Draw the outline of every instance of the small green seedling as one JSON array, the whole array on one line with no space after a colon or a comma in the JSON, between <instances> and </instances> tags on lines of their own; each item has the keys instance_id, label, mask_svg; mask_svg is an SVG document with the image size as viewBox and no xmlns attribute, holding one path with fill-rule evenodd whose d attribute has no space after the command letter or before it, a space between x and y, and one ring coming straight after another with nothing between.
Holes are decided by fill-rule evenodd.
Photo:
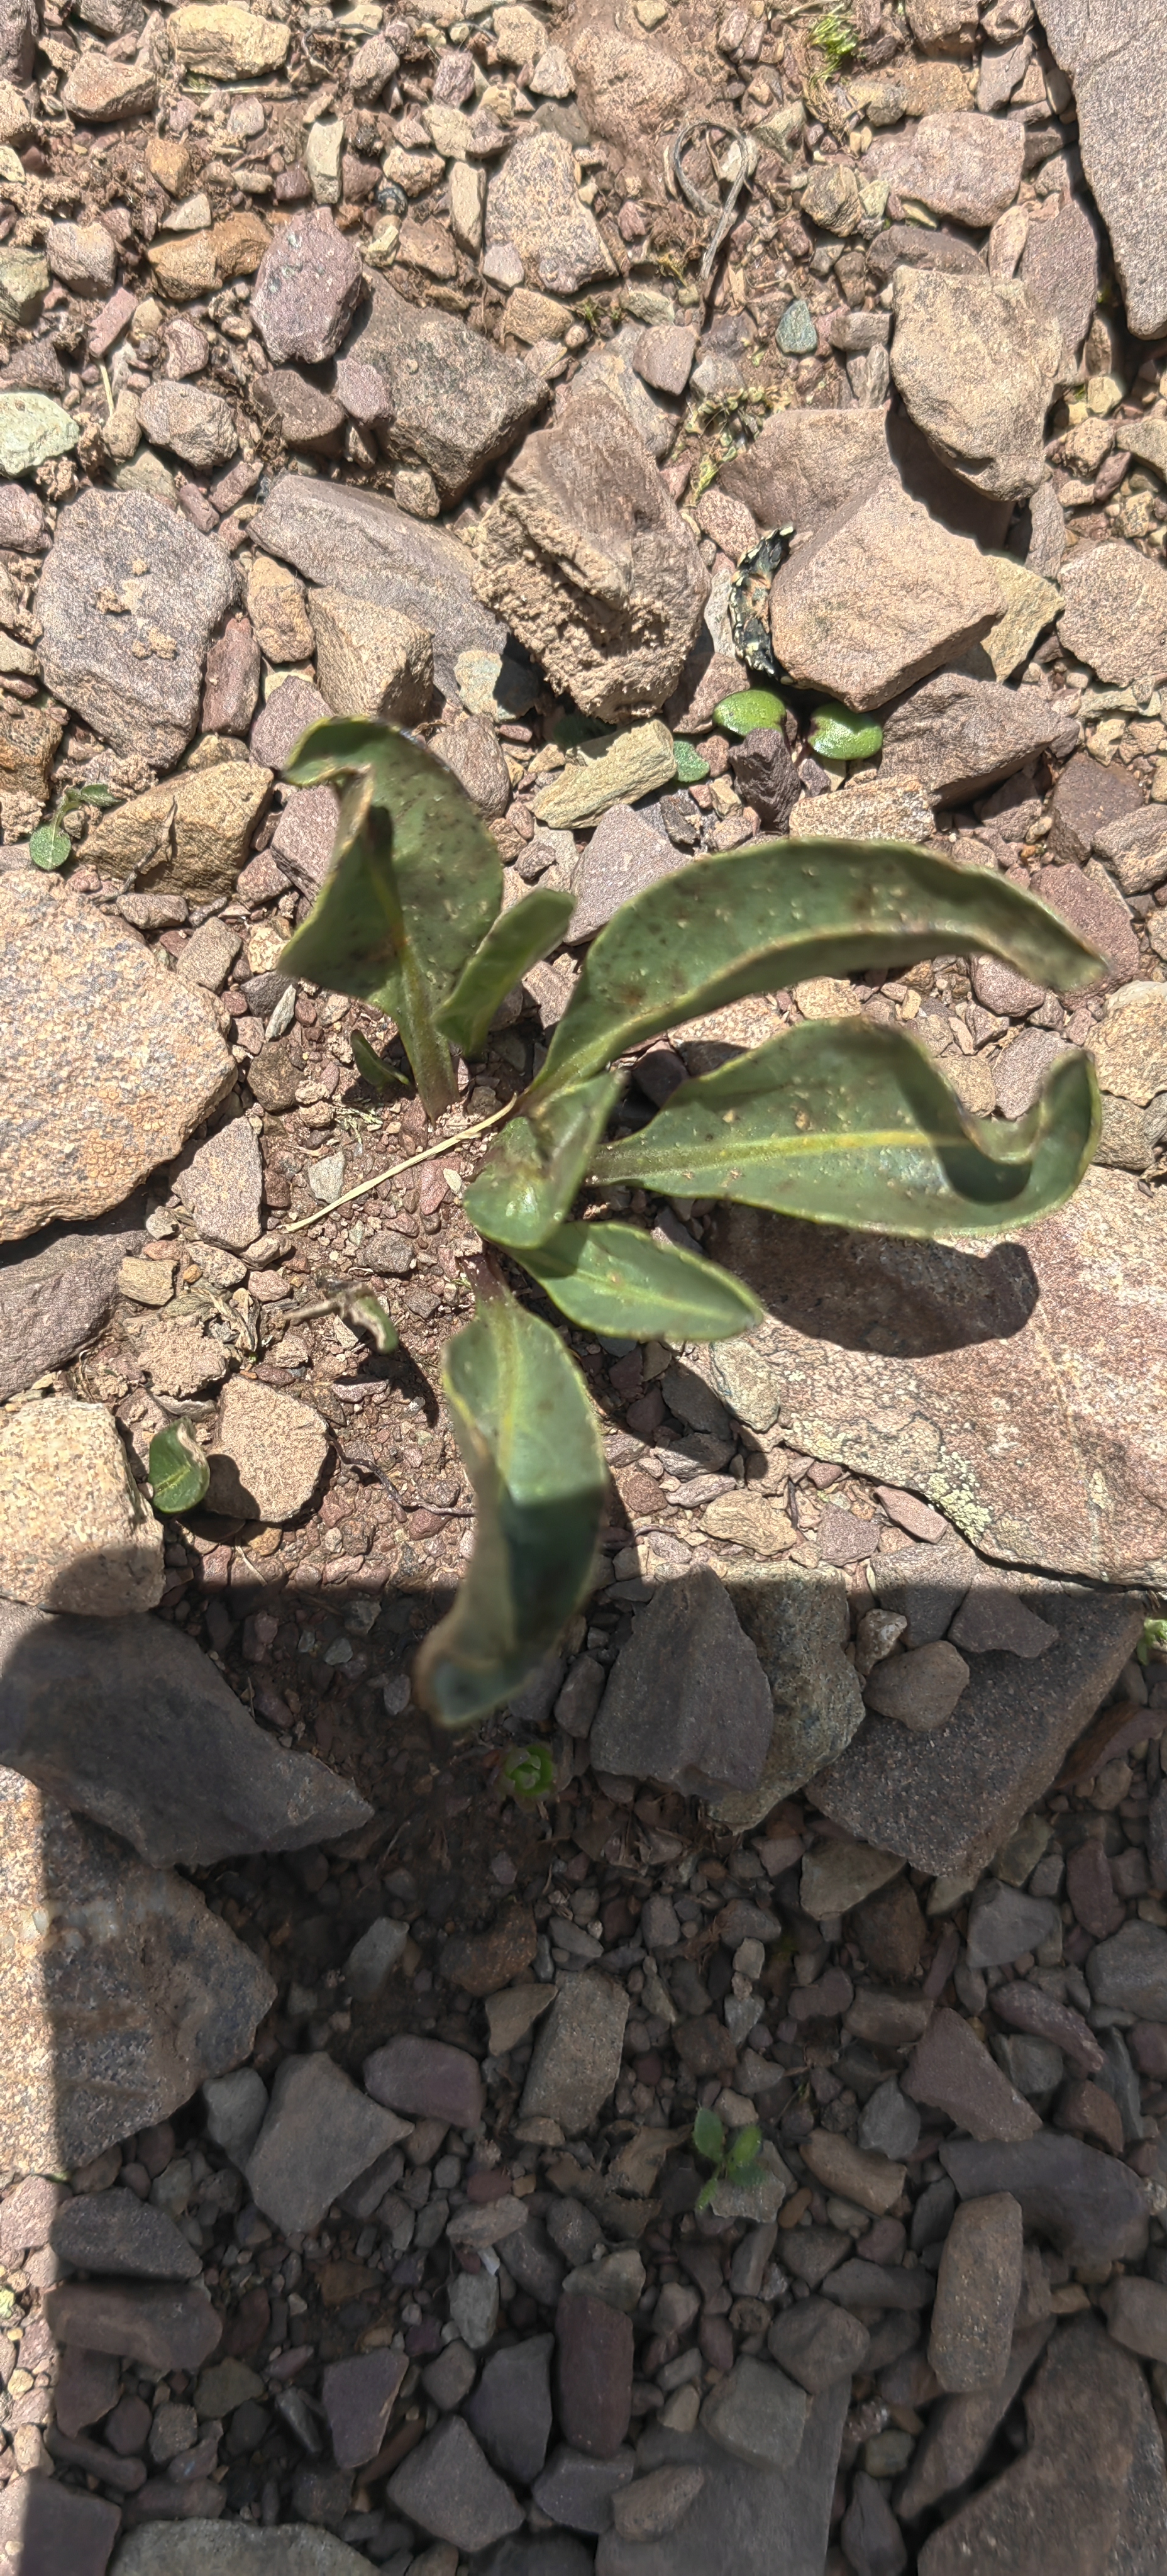
<instances>
[{"instance_id":1,"label":"small green seedling","mask_svg":"<svg viewBox=\"0 0 1167 2576\"><path fill-rule=\"evenodd\" d=\"M154 1509L160 1513L170 1515L189 1512L197 1508L205 1496L209 1485L209 1464L204 1452L197 1444L188 1423L181 1419L156 1433L149 1444L148 1469Z\"/></svg>"},{"instance_id":2,"label":"small green seedling","mask_svg":"<svg viewBox=\"0 0 1167 2576\"><path fill-rule=\"evenodd\" d=\"M554 1767L550 1753L544 1745L531 1744L516 1748L506 1756L501 1767L504 1780L518 1803L528 1805L546 1796L554 1785Z\"/></svg>"},{"instance_id":3,"label":"small green seedling","mask_svg":"<svg viewBox=\"0 0 1167 2576\"><path fill-rule=\"evenodd\" d=\"M379 1056L360 1032L353 1031L351 1041L354 1062L363 1079L376 1091L385 1092L400 1088L408 1088L407 1078Z\"/></svg>"},{"instance_id":4,"label":"small green seedling","mask_svg":"<svg viewBox=\"0 0 1167 2576\"><path fill-rule=\"evenodd\" d=\"M724 2183L749 2188L761 2180L764 2169L757 2159L763 2136L759 2125L752 2124L736 2132L728 2146L723 2122L710 2109L700 2108L693 2123L692 2140L697 2156L715 2168L701 2189L696 2205L698 2212L710 2206L720 2186Z\"/></svg>"},{"instance_id":5,"label":"small green seedling","mask_svg":"<svg viewBox=\"0 0 1167 2576\"><path fill-rule=\"evenodd\" d=\"M814 709L811 720L810 749L818 756L844 762L858 761L873 757L882 748L883 728L871 719L855 713L838 702L825 702Z\"/></svg>"},{"instance_id":6,"label":"small green seedling","mask_svg":"<svg viewBox=\"0 0 1167 2576\"><path fill-rule=\"evenodd\" d=\"M757 730L772 729L781 725L786 712L785 702L775 692L765 689L752 689L734 693L720 700L714 710L714 721L726 731L744 737Z\"/></svg>"},{"instance_id":7,"label":"small green seedling","mask_svg":"<svg viewBox=\"0 0 1167 2576\"><path fill-rule=\"evenodd\" d=\"M1145 1622L1136 1650L1137 1659L1141 1665L1146 1666L1154 1656L1167 1658L1167 1619L1151 1618Z\"/></svg>"},{"instance_id":8,"label":"small green seedling","mask_svg":"<svg viewBox=\"0 0 1167 2576\"><path fill-rule=\"evenodd\" d=\"M684 738L676 738L674 745L677 779L681 785L686 786L705 781L710 775L709 764L694 744Z\"/></svg>"},{"instance_id":9,"label":"small green seedling","mask_svg":"<svg viewBox=\"0 0 1167 2576\"><path fill-rule=\"evenodd\" d=\"M30 861L40 869L49 873L58 869L74 854L75 844L61 827L65 817L84 806L91 805L103 810L116 805L120 800L107 785L95 785L65 788L51 822L43 824L34 831L29 842Z\"/></svg>"},{"instance_id":10,"label":"small green seedling","mask_svg":"<svg viewBox=\"0 0 1167 2576\"><path fill-rule=\"evenodd\" d=\"M816 21L811 31L811 41L825 58L829 73L835 72L856 53L857 45L857 31L847 6L832 6Z\"/></svg>"}]
</instances>

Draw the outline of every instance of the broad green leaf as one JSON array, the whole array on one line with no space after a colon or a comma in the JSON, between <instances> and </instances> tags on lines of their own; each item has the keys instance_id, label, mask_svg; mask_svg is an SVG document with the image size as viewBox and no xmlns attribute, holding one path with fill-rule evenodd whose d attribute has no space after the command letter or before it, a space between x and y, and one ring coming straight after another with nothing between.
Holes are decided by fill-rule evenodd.
<instances>
[{"instance_id":1,"label":"broad green leaf","mask_svg":"<svg viewBox=\"0 0 1167 2576\"><path fill-rule=\"evenodd\" d=\"M588 1589L607 1480L595 1419L583 1379L551 1326L530 1314L505 1293L488 1299L475 1318L446 1348L442 1379L456 1438L478 1505L473 1557L452 1609L425 1641L417 1661L415 1687L421 1703L449 1727L468 1724L510 1698L552 1644Z\"/></svg>"},{"instance_id":2,"label":"broad green leaf","mask_svg":"<svg viewBox=\"0 0 1167 2576\"><path fill-rule=\"evenodd\" d=\"M351 1041L354 1062L362 1077L375 1089L380 1092L406 1087L405 1077L376 1054L374 1049L359 1031L353 1031Z\"/></svg>"},{"instance_id":3,"label":"broad green leaf","mask_svg":"<svg viewBox=\"0 0 1167 2576\"><path fill-rule=\"evenodd\" d=\"M154 1507L159 1513L170 1514L187 1512L196 1508L206 1494L209 1484L209 1462L184 1422L179 1421L157 1432L149 1443L148 1470Z\"/></svg>"},{"instance_id":4,"label":"broad green leaf","mask_svg":"<svg viewBox=\"0 0 1167 2576\"><path fill-rule=\"evenodd\" d=\"M714 722L727 731L743 737L756 730L773 728L781 724L786 712L785 701L774 691L759 688L733 693L719 701L713 710Z\"/></svg>"},{"instance_id":5,"label":"broad green leaf","mask_svg":"<svg viewBox=\"0 0 1167 2576\"><path fill-rule=\"evenodd\" d=\"M431 1117L455 1096L448 1049L433 1020L499 910L503 874L495 845L455 777L419 743L375 719L335 719L311 727L297 746L284 773L297 787L347 779L333 866L309 917L281 954L286 972L375 1003L394 1017Z\"/></svg>"},{"instance_id":6,"label":"broad green leaf","mask_svg":"<svg viewBox=\"0 0 1167 2576\"><path fill-rule=\"evenodd\" d=\"M572 894L542 887L497 916L476 951L468 958L452 994L437 1012L437 1022L442 1032L468 1059L480 1055L492 1019L500 1003L533 964L562 941L576 903Z\"/></svg>"},{"instance_id":7,"label":"broad green leaf","mask_svg":"<svg viewBox=\"0 0 1167 2576\"><path fill-rule=\"evenodd\" d=\"M379 1354L385 1357L398 1348L399 1337L388 1312L371 1290L350 1290L338 1302L338 1308L351 1328L365 1330Z\"/></svg>"},{"instance_id":8,"label":"broad green leaf","mask_svg":"<svg viewBox=\"0 0 1167 2576\"><path fill-rule=\"evenodd\" d=\"M590 948L534 1090L538 1095L587 1075L640 1041L747 995L875 965L905 965L935 953L992 953L1038 983L1066 990L1094 981L1103 963L1051 910L992 872L958 866L908 844L827 840L762 842L720 857L707 857L647 887L618 911Z\"/></svg>"},{"instance_id":9,"label":"broad green leaf","mask_svg":"<svg viewBox=\"0 0 1167 2576\"><path fill-rule=\"evenodd\" d=\"M883 728L870 718L849 709L840 702L825 702L814 709L811 721L810 747L818 756L843 761L858 761L873 757L882 748Z\"/></svg>"},{"instance_id":10,"label":"broad green leaf","mask_svg":"<svg viewBox=\"0 0 1167 2576\"><path fill-rule=\"evenodd\" d=\"M600 1151L592 1171L602 1182L629 1181L664 1195L723 1198L847 1228L921 1237L1001 1232L1060 1206L1077 1185L1096 1148L1101 1110L1091 1059L1070 1053L1053 1065L1031 1110L1016 1121L981 1119L966 1111L926 1050L903 1032L853 1019L806 1024L678 1089L644 1132Z\"/></svg>"},{"instance_id":11,"label":"broad green leaf","mask_svg":"<svg viewBox=\"0 0 1167 2576\"><path fill-rule=\"evenodd\" d=\"M680 785L685 786L705 781L710 776L710 766L695 744L683 738L677 737L674 742L677 779Z\"/></svg>"},{"instance_id":12,"label":"broad green leaf","mask_svg":"<svg viewBox=\"0 0 1167 2576\"><path fill-rule=\"evenodd\" d=\"M697 2111L693 2122L692 2139L695 2150L703 2159L712 2163L720 2162L725 2147L725 2134L722 2122L712 2110L701 2106Z\"/></svg>"},{"instance_id":13,"label":"broad green leaf","mask_svg":"<svg viewBox=\"0 0 1167 2576\"><path fill-rule=\"evenodd\" d=\"M68 835L54 824L39 826L31 835L28 846L31 863L45 872L58 870L73 854L73 844Z\"/></svg>"},{"instance_id":14,"label":"broad green leaf","mask_svg":"<svg viewBox=\"0 0 1167 2576\"><path fill-rule=\"evenodd\" d=\"M563 1224L546 1242L521 1252L520 1260L572 1322L583 1328L621 1338L645 1341L665 1336L674 1341L718 1341L752 1328L762 1317L759 1302L734 1276L699 1255L655 1243L647 1233L619 1223Z\"/></svg>"},{"instance_id":15,"label":"broad green leaf","mask_svg":"<svg viewBox=\"0 0 1167 2576\"><path fill-rule=\"evenodd\" d=\"M565 1218L590 1163L622 1087L621 1077L604 1074L553 1094L531 1117L519 1116L510 1121L478 1177L465 1193L464 1204L469 1219L485 1237L520 1251L541 1244Z\"/></svg>"},{"instance_id":16,"label":"broad green leaf","mask_svg":"<svg viewBox=\"0 0 1167 2576\"><path fill-rule=\"evenodd\" d=\"M762 2131L759 2125L751 2124L736 2133L729 2152L728 2163L731 2179L738 2179L743 2169L753 2165L762 2142Z\"/></svg>"}]
</instances>

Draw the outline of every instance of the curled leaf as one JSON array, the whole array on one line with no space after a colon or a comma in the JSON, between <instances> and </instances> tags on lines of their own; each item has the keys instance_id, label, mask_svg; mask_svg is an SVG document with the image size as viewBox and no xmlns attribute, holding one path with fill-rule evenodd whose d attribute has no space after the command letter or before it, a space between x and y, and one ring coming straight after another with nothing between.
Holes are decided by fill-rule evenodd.
<instances>
[{"instance_id":1,"label":"curled leaf","mask_svg":"<svg viewBox=\"0 0 1167 2576\"><path fill-rule=\"evenodd\" d=\"M575 906L572 894L541 887L499 914L474 953L467 959L455 988L436 1016L441 1032L469 1059L480 1055L491 1023L500 1004L531 966L562 941Z\"/></svg>"},{"instance_id":2,"label":"curled leaf","mask_svg":"<svg viewBox=\"0 0 1167 2576\"><path fill-rule=\"evenodd\" d=\"M383 1092L407 1087L405 1077L375 1053L374 1049L359 1031L354 1031L350 1037L354 1062L362 1076L376 1091Z\"/></svg>"},{"instance_id":3,"label":"curled leaf","mask_svg":"<svg viewBox=\"0 0 1167 2576\"><path fill-rule=\"evenodd\" d=\"M206 1494L209 1484L209 1463L186 1423L180 1420L158 1431L149 1443L148 1470L154 1508L161 1514L185 1513L197 1508Z\"/></svg>"},{"instance_id":4,"label":"curled leaf","mask_svg":"<svg viewBox=\"0 0 1167 2576\"><path fill-rule=\"evenodd\" d=\"M758 1324L763 1310L756 1299L736 1278L702 1256L657 1243L645 1232L619 1223L567 1223L535 1248L524 1248L518 1257L570 1320L583 1328L616 1337L644 1341L664 1336L674 1341L714 1341L729 1338Z\"/></svg>"},{"instance_id":5,"label":"curled leaf","mask_svg":"<svg viewBox=\"0 0 1167 2576\"><path fill-rule=\"evenodd\" d=\"M356 1289L342 1293L335 1301L336 1309L353 1329L361 1329L368 1334L376 1350L383 1356L390 1354L398 1347L399 1337L386 1309L371 1290Z\"/></svg>"}]
</instances>

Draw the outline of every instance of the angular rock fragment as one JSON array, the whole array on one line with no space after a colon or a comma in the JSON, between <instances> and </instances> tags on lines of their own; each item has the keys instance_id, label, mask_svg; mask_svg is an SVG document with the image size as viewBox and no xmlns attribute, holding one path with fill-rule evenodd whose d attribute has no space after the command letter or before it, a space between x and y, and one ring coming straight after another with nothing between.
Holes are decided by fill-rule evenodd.
<instances>
[{"instance_id":1,"label":"angular rock fragment","mask_svg":"<svg viewBox=\"0 0 1167 2576\"><path fill-rule=\"evenodd\" d=\"M346 359L373 368L385 385L385 411L378 430L382 444L395 462L428 466L444 501L453 501L520 437L544 406L545 393L539 376L458 318L406 302L387 281L375 286L371 308L347 346ZM522 139L527 144L557 140L533 135Z\"/></svg>"},{"instance_id":2,"label":"angular rock fragment","mask_svg":"<svg viewBox=\"0 0 1167 2576\"><path fill-rule=\"evenodd\" d=\"M143 756L159 768L171 767L185 748L197 723L206 649L211 635L238 598L239 576L222 546L199 533L186 517L144 492L90 488L62 511L37 595L42 668L49 688L118 752Z\"/></svg>"},{"instance_id":3,"label":"angular rock fragment","mask_svg":"<svg viewBox=\"0 0 1167 2576\"><path fill-rule=\"evenodd\" d=\"M623 411L607 397L590 393L567 398L550 428L530 436L505 474L500 496L483 519L475 575L475 593L507 620L557 689L571 695L584 713L608 718L653 713L671 692L697 631L709 590L708 576L685 527Z\"/></svg>"},{"instance_id":4,"label":"angular rock fragment","mask_svg":"<svg viewBox=\"0 0 1167 2576\"><path fill-rule=\"evenodd\" d=\"M998 281L906 268L896 272L891 364L893 379L912 416L944 461L963 479L1004 500L1024 499L1044 476L1043 428L1062 359L1062 329L1018 280Z\"/></svg>"},{"instance_id":5,"label":"angular rock fragment","mask_svg":"<svg viewBox=\"0 0 1167 2576\"><path fill-rule=\"evenodd\" d=\"M574 296L590 285L605 283L613 275L613 262L594 216L577 195L571 145L560 134L538 130L521 133L488 188L486 215L486 246L509 243L532 267L539 284L552 294Z\"/></svg>"},{"instance_id":6,"label":"angular rock fragment","mask_svg":"<svg viewBox=\"0 0 1167 2576\"><path fill-rule=\"evenodd\" d=\"M975 229L991 226L1015 199L1021 181L1024 156L1024 130L1019 120L940 112L923 115L915 126L895 135L877 136L864 161L865 175L886 179L900 196L917 199L935 214Z\"/></svg>"},{"instance_id":7,"label":"angular rock fragment","mask_svg":"<svg viewBox=\"0 0 1167 2576\"><path fill-rule=\"evenodd\" d=\"M952 535L907 495L897 478L887 475L819 525L816 534L792 553L776 575L770 593L771 634L778 659L797 681L835 690L853 707L879 706L941 664L955 661L985 634L1002 611L1001 595L988 563L968 540Z\"/></svg>"},{"instance_id":8,"label":"angular rock fragment","mask_svg":"<svg viewBox=\"0 0 1167 2576\"><path fill-rule=\"evenodd\" d=\"M1103 12L1082 15L1069 0L1048 0L1041 23L1057 62L1072 81L1080 148L1087 181L1106 226L1123 287L1128 324L1132 333L1155 340L1167 327L1167 173L1162 144L1167 120L1167 78L1158 27L1135 0L1118 0Z\"/></svg>"},{"instance_id":9,"label":"angular rock fragment","mask_svg":"<svg viewBox=\"0 0 1167 2576\"><path fill-rule=\"evenodd\" d=\"M658 1589L616 1663L591 1733L590 1754L595 1770L656 1780L690 1795L756 1788L770 1742L774 1714L769 1687L756 1651L741 1628L725 1588L711 1569L704 1568Z\"/></svg>"},{"instance_id":10,"label":"angular rock fragment","mask_svg":"<svg viewBox=\"0 0 1167 2576\"><path fill-rule=\"evenodd\" d=\"M433 636L435 675L448 694L456 693L454 663L461 652L473 650L502 655L506 629L472 594L473 559L454 535L407 515L380 494L289 473L278 479L250 531L255 542L320 586L331 586L403 615Z\"/></svg>"},{"instance_id":11,"label":"angular rock fragment","mask_svg":"<svg viewBox=\"0 0 1167 2576\"><path fill-rule=\"evenodd\" d=\"M880 779L908 773L942 804L967 804L1007 778L1040 753L1048 751L1060 761L1074 751L1079 726L1032 688L1008 689L992 680L954 669L924 681L893 709L885 725Z\"/></svg>"}]
</instances>

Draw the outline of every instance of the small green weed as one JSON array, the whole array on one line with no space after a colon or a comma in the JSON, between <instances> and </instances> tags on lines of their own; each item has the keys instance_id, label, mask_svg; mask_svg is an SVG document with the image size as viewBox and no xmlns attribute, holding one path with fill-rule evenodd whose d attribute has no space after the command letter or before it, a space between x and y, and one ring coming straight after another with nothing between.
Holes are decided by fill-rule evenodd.
<instances>
[{"instance_id":1,"label":"small green weed","mask_svg":"<svg viewBox=\"0 0 1167 2576\"><path fill-rule=\"evenodd\" d=\"M825 58L829 72L835 73L856 53L858 38L854 24L847 6L831 6L821 15L812 27L810 40Z\"/></svg>"},{"instance_id":2,"label":"small green weed","mask_svg":"<svg viewBox=\"0 0 1167 2576\"><path fill-rule=\"evenodd\" d=\"M692 2140L697 2156L715 2168L702 2188L696 2206L699 2211L708 2208L722 2182L749 2188L760 2180L764 2170L757 2159L763 2136L759 2125L752 2124L736 2132L728 2146L724 2124L710 2109L698 2109L693 2125Z\"/></svg>"}]
</instances>

